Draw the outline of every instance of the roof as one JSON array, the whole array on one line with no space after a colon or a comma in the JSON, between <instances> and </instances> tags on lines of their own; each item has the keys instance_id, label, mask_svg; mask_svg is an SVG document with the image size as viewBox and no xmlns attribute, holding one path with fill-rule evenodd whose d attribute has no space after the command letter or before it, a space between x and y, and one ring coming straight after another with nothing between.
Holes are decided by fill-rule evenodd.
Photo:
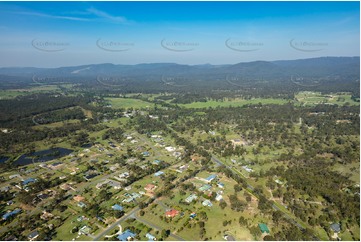
<instances>
[{"instance_id":1,"label":"roof","mask_svg":"<svg viewBox=\"0 0 361 242\"><path fill-rule=\"evenodd\" d=\"M166 211L165 215L169 217L174 217L179 214L179 211L174 209L170 209L172 210Z\"/></svg>"},{"instance_id":2,"label":"roof","mask_svg":"<svg viewBox=\"0 0 361 242\"><path fill-rule=\"evenodd\" d=\"M144 189L148 191L151 190L153 190L157 187L155 185L151 184L147 184Z\"/></svg>"},{"instance_id":3,"label":"roof","mask_svg":"<svg viewBox=\"0 0 361 242\"><path fill-rule=\"evenodd\" d=\"M200 191L206 191L210 189L212 187L210 185L206 184L199 188Z\"/></svg>"},{"instance_id":4,"label":"roof","mask_svg":"<svg viewBox=\"0 0 361 242\"><path fill-rule=\"evenodd\" d=\"M127 241L129 237L132 238L133 238L137 235L131 231L129 229L125 231L121 234L116 237L121 241Z\"/></svg>"},{"instance_id":5,"label":"roof","mask_svg":"<svg viewBox=\"0 0 361 242\"><path fill-rule=\"evenodd\" d=\"M114 210L121 211L123 210L123 207L118 204L116 204L112 206L113 211Z\"/></svg>"},{"instance_id":6,"label":"roof","mask_svg":"<svg viewBox=\"0 0 361 242\"><path fill-rule=\"evenodd\" d=\"M72 198L74 199L74 200L78 202L83 201L85 198L79 195L76 196Z\"/></svg>"},{"instance_id":7,"label":"roof","mask_svg":"<svg viewBox=\"0 0 361 242\"><path fill-rule=\"evenodd\" d=\"M197 199L197 195L193 194L192 194L185 199L185 200L187 203L191 203L193 200Z\"/></svg>"},{"instance_id":8,"label":"roof","mask_svg":"<svg viewBox=\"0 0 361 242\"><path fill-rule=\"evenodd\" d=\"M38 231L34 231L28 235L28 237L29 239L33 239L37 237L39 235Z\"/></svg>"},{"instance_id":9,"label":"roof","mask_svg":"<svg viewBox=\"0 0 361 242\"><path fill-rule=\"evenodd\" d=\"M2 216L3 221L4 220L7 220L8 218L17 214L21 212L21 209L15 209L14 211L10 212L7 213Z\"/></svg>"},{"instance_id":10,"label":"roof","mask_svg":"<svg viewBox=\"0 0 361 242\"><path fill-rule=\"evenodd\" d=\"M28 184L36 181L37 180L33 178L29 178L25 180L21 183L24 185L27 185Z\"/></svg>"},{"instance_id":11,"label":"roof","mask_svg":"<svg viewBox=\"0 0 361 242\"><path fill-rule=\"evenodd\" d=\"M210 200L206 200L204 201L203 201L202 205L204 206L208 206L209 207L213 206L213 205Z\"/></svg>"},{"instance_id":12,"label":"roof","mask_svg":"<svg viewBox=\"0 0 361 242\"><path fill-rule=\"evenodd\" d=\"M341 231L341 228L340 224L336 223L333 223L330 227L333 231L337 233Z\"/></svg>"},{"instance_id":13,"label":"roof","mask_svg":"<svg viewBox=\"0 0 361 242\"><path fill-rule=\"evenodd\" d=\"M270 232L266 224L262 223L258 224L258 225L262 233L267 232L265 233L269 233Z\"/></svg>"},{"instance_id":14,"label":"roof","mask_svg":"<svg viewBox=\"0 0 361 242\"><path fill-rule=\"evenodd\" d=\"M204 180L211 181L217 177L218 176L214 174L212 175L211 175Z\"/></svg>"},{"instance_id":15,"label":"roof","mask_svg":"<svg viewBox=\"0 0 361 242\"><path fill-rule=\"evenodd\" d=\"M165 173L163 171L159 171L157 172L153 175L158 176L163 175Z\"/></svg>"},{"instance_id":16,"label":"roof","mask_svg":"<svg viewBox=\"0 0 361 242\"><path fill-rule=\"evenodd\" d=\"M155 236L154 236L149 233L148 233L145 235L147 239L148 238L150 240L155 240L156 239Z\"/></svg>"}]
</instances>

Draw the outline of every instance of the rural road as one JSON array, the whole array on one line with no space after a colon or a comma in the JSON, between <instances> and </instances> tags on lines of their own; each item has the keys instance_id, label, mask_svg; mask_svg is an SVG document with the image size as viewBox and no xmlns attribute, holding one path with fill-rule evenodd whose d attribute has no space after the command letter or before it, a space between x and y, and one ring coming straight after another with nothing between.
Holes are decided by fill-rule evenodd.
<instances>
[{"instance_id":1,"label":"rural road","mask_svg":"<svg viewBox=\"0 0 361 242\"><path fill-rule=\"evenodd\" d=\"M285 219L286 218L292 223L298 227L302 230L306 229L294 219L286 213L279 208L273 201L272 207L276 210L281 211L284 215ZM228 169L233 173L235 173L235 170L234 170L229 166L225 164L216 157L214 156L212 156L212 160L218 164L221 165L225 166ZM249 185L246 181L248 189L252 192L254 191L254 187L250 185ZM320 240L315 236L313 237L317 240ZM248 179L244 177L245 176L242 176L246 179Z\"/></svg>"},{"instance_id":2,"label":"rural road","mask_svg":"<svg viewBox=\"0 0 361 242\"><path fill-rule=\"evenodd\" d=\"M109 234L111 230L112 230L122 222L127 219L130 218L135 218L135 214L141 209L138 207L136 207L127 214L125 215L117 221L112 224L112 225L108 227L102 232L99 235L95 236L93 240L95 241L102 240L102 239L105 235Z\"/></svg>"}]
</instances>

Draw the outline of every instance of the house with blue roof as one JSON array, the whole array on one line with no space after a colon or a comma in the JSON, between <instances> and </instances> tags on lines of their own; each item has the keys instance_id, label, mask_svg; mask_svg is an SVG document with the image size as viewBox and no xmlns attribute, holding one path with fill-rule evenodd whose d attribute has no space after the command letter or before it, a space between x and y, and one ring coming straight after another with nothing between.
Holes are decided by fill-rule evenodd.
<instances>
[{"instance_id":1,"label":"house with blue roof","mask_svg":"<svg viewBox=\"0 0 361 242\"><path fill-rule=\"evenodd\" d=\"M23 187L24 186L25 186L29 184L30 183L36 182L36 179L32 178L29 178L25 180L22 182Z\"/></svg>"},{"instance_id":2,"label":"house with blue roof","mask_svg":"<svg viewBox=\"0 0 361 242\"><path fill-rule=\"evenodd\" d=\"M215 179L216 177L217 179L217 175L213 174L213 175L208 176L210 177L205 178L205 181L209 183Z\"/></svg>"},{"instance_id":3,"label":"house with blue roof","mask_svg":"<svg viewBox=\"0 0 361 242\"><path fill-rule=\"evenodd\" d=\"M136 235L136 234L129 230L129 229L125 231L121 234L116 237L121 241L129 241L130 239L134 239Z\"/></svg>"},{"instance_id":4,"label":"house with blue roof","mask_svg":"<svg viewBox=\"0 0 361 242\"><path fill-rule=\"evenodd\" d=\"M21 209L15 209L15 210L11 212L5 213L2 217L3 220L6 220L11 217L16 215L17 214L21 212Z\"/></svg>"},{"instance_id":5,"label":"house with blue roof","mask_svg":"<svg viewBox=\"0 0 361 242\"><path fill-rule=\"evenodd\" d=\"M149 156L151 154L147 151L146 151L142 153L144 157L145 156Z\"/></svg>"},{"instance_id":6,"label":"house with blue roof","mask_svg":"<svg viewBox=\"0 0 361 242\"><path fill-rule=\"evenodd\" d=\"M155 173L154 176L158 176L157 177L162 175L165 173L163 171L159 171Z\"/></svg>"},{"instance_id":7,"label":"house with blue roof","mask_svg":"<svg viewBox=\"0 0 361 242\"><path fill-rule=\"evenodd\" d=\"M153 164L158 165L162 162L159 160L155 160L154 159Z\"/></svg>"},{"instance_id":8,"label":"house with blue roof","mask_svg":"<svg viewBox=\"0 0 361 242\"><path fill-rule=\"evenodd\" d=\"M117 204L116 204L112 206L112 209L118 211L123 211L123 207Z\"/></svg>"}]
</instances>

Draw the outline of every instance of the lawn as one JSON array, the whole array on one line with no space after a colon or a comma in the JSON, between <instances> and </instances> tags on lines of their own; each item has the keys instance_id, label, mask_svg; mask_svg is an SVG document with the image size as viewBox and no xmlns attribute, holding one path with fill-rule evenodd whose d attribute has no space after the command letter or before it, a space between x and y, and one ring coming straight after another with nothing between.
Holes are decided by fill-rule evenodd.
<instances>
[{"instance_id":1,"label":"lawn","mask_svg":"<svg viewBox=\"0 0 361 242\"><path fill-rule=\"evenodd\" d=\"M306 105L314 105L322 103L332 104L343 105L347 103L350 105L359 105L359 102L355 102L355 101L351 99L351 94L347 93L333 93L325 95L322 94L318 92L312 92L306 91L304 92L299 92L299 93L295 95L295 99L305 104Z\"/></svg>"},{"instance_id":2,"label":"lawn","mask_svg":"<svg viewBox=\"0 0 361 242\"><path fill-rule=\"evenodd\" d=\"M106 98L106 99L112 106L112 108L119 109L127 109L131 108L136 109L140 109L144 108L153 107L154 105L154 104L137 99L127 98Z\"/></svg>"},{"instance_id":3,"label":"lawn","mask_svg":"<svg viewBox=\"0 0 361 242\"><path fill-rule=\"evenodd\" d=\"M252 104L260 104L258 103L267 104L284 104L288 102L288 100L282 99L268 99L256 98L248 100L237 98L237 99L222 101L209 100L206 102L195 102L188 104L181 104L179 105L188 108L199 108L220 107L227 107L232 106L234 107L247 105Z\"/></svg>"}]
</instances>

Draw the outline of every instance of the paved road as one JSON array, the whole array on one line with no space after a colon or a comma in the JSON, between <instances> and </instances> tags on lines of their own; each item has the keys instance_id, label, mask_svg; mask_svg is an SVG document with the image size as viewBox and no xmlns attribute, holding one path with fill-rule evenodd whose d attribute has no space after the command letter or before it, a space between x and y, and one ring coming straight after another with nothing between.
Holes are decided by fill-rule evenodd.
<instances>
[{"instance_id":1,"label":"paved road","mask_svg":"<svg viewBox=\"0 0 361 242\"><path fill-rule=\"evenodd\" d=\"M130 213L125 215L117 221L115 222L110 226L109 226L102 232L98 235L94 237L93 241L101 240L105 235L109 234L111 230L112 230L122 222L125 220L129 218L135 218L135 214L141 209L138 207L135 208L129 212Z\"/></svg>"},{"instance_id":2,"label":"paved road","mask_svg":"<svg viewBox=\"0 0 361 242\"><path fill-rule=\"evenodd\" d=\"M135 214L135 218L142 223L159 231L162 231L163 229L163 228L148 221L142 219ZM174 238L179 241L184 241L186 240L181 237L172 233L170 233L170 236Z\"/></svg>"}]
</instances>

